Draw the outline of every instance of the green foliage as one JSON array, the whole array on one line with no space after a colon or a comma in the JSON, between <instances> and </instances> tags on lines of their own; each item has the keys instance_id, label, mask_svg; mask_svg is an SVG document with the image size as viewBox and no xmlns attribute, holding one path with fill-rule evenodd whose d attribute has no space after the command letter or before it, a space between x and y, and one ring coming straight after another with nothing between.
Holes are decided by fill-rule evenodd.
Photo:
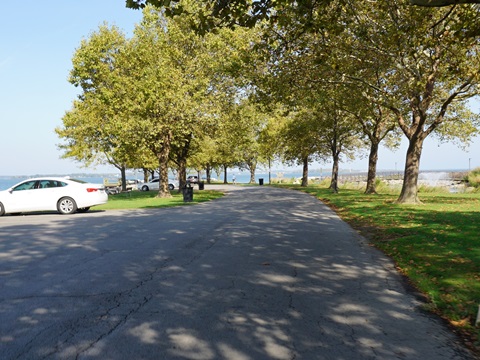
<instances>
[{"instance_id":1,"label":"green foliage","mask_svg":"<svg viewBox=\"0 0 480 360\"><path fill-rule=\"evenodd\" d=\"M319 1L313 6L311 2L303 2L305 1L294 2L287 0L279 0L275 1L263 0L258 0L253 2L245 0L231 0L229 1L199 1L205 6L197 15L200 24L199 29L204 32L215 29L219 25L230 26L241 24L247 26L253 26L258 22L268 20L281 23L287 21L288 17L287 14L293 14L297 18L297 22L302 25L302 30L316 29L315 14L326 12L333 2L332 0L327 0ZM178 15L185 11L178 0L126 0L126 6L133 9L138 9L150 4L159 7L165 8L165 12L170 16ZM423 6L428 7L443 7L461 4L479 4L480 0L410 0L409 5ZM461 16L467 21L470 26L465 29L466 34L470 36L478 35L478 22L475 22L477 15L475 7L464 7L468 10ZM339 3L343 5L344 1ZM278 16L279 13L284 16Z\"/></svg>"},{"instance_id":2,"label":"green foliage","mask_svg":"<svg viewBox=\"0 0 480 360\"><path fill-rule=\"evenodd\" d=\"M231 0L229 1L198 1L199 7L196 14L195 28L199 33L204 34L209 31L213 31L219 27L234 27L240 24L244 26L251 27L255 26L258 22L271 20L273 22L283 21L281 17L275 15L278 10L280 13L293 12L298 15L298 22L303 24L305 28L311 27L313 14L318 13L312 11L311 6L309 2L292 2L289 0L277 0L273 2L269 0L258 0L254 1L244 0ZM150 4L154 6L163 8L167 15L174 16L188 12L188 7L186 10L183 1L175 0L126 0L126 6L133 9L138 9ZM320 5L324 10L331 0L322 0Z\"/></svg>"},{"instance_id":3,"label":"green foliage","mask_svg":"<svg viewBox=\"0 0 480 360\"><path fill-rule=\"evenodd\" d=\"M187 11L180 16L169 18L160 10L149 7L144 8L142 22L136 26L133 37L129 39L115 27L105 24L83 41L74 54L70 82L81 88L82 92L72 108L63 118L63 126L56 129L57 133L64 142L58 146L65 151L64 156L73 158L86 164L108 162L120 168L128 167L154 169L165 172L174 160L180 174L184 173L188 158L193 151L198 156L190 162L196 167L211 166L212 150L218 150L218 146L204 146L213 137L217 143L244 144L241 156L251 149L255 155L255 137L248 132L253 125L245 119L255 116L233 116L232 105L237 105L243 90L238 84L242 82L237 75L251 41L250 31L240 29L235 32L227 29L201 36L194 32L191 27L193 19L189 14L195 12L196 4L188 0L183 0L181 6ZM235 157L231 159L231 146L213 164L241 162L244 158ZM161 184L159 195L169 195L165 184ZM207 155L200 153L208 147ZM229 130L220 131L222 127Z\"/></svg>"},{"instance_id":4,"label":"green foliage","mask_svg":"<svg viewBox=\"0 0 480 360\"><path fill-rule=\"evenodd\" d=\"M75 55L71 81L83 90L80 99L86 109L76 106L64 119L71 124L58 131L67 144L62 144L65 154L81 161L112 161L122 166L152 167L152 160L164 171L174 160L178 167L214 168L236 165L254 170L258 163L283 155L286 161L300 161L304 164L316 157L323 159L328 149L336 165L342 156L352 157L370 143L373 155L381 140L391 145L398 143L392 119L412 143L407 158L407 191L402 191L402 201L417 200L416 177L423 141L431 134L445 141L457 140L464 147L478 130L478 116L469 111L467 100L478 93L478 79L480 66L479 43L463 30L478 23L473 7L421 8L411 6L404 0L359 2L329 0L310 2L236 0L228 2L143 0L127 0L127 7L143 9L144 18L136 28L132 39L127 39L118 29L104 25L80 46ZM300 114L288 127L276 126L283 123L282 115L256 108L255 104L260 98L268 111L277 106ZM250 31L234 24L252 26Z\"/></svg>"},{"instance_id":5,"label":"green foliage","mask_svg":"<svg viewBox=\"0 0 480 360\"><path fill-rule=\"evenodd\" d=\"M473 187L478 188L480 188L480 168L476 168L468 173L467 178L468 184Z\"/></svg>"}]
</instances>

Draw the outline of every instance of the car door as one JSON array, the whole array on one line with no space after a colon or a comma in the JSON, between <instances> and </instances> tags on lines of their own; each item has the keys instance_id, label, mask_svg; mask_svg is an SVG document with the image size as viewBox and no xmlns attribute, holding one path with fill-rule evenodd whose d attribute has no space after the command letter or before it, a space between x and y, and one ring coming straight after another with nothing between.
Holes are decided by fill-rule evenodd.
<instances>
[{"instance_id":1,"label":"car door","mask_svg":"<svg viewBox=\"0 0 480 360\"><path fill-rule=\"evenodd\" d=\"M38 188L36 194L36 199L38 206L38 210L56 210L56 204L58 200L59 196L57 195L59 188L57 184L58 182L54 180L45 179L39 181L37 186Z\"/></svg>"},{"instance_id":2,"label":"car door","mask_svg":"<svg viewBox=\"0 0 480 360\"><path fill-rule=\"evenodd\" d=\"M36 211L38 207L38 197L39 195L36 188L38 180L28 180L16 186L9 192L10 194L7 198L5 202L5 209L9 212L15 212Z\"/></svg>"},{"instance_id":3,"label":"car door","mask_svg":"<svg viewBox=\"0 0 480 360\"><path fill-rule=\"evenodd\" d=\"M153 179L150 183L150 190L159 190L159 179L157 178L155 179Z\"/></svg>"}]
</instances>

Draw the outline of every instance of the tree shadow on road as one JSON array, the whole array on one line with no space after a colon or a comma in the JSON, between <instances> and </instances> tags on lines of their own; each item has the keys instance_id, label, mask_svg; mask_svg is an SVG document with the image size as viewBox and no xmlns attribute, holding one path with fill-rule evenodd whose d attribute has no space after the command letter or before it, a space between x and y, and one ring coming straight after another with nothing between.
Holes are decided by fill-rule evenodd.
<instances>
[{"instance_id":1,"label":"tree shadow on road","mask_svg":"<svg viewBox=\"0 0 480 360\"><path fill-rule=\"evenodd\" d=\"M455 338L433 318L419 311L420 302L406 293L390 261L369 246L331 211L308 195L274 189L252 188L250 195L240 192L207 204L179 209L163 209L78 215L70 217L53 216L43 222L41 216L25 225L18 222L3 224L0 239L1 272L0 333L0 350L6 359L23 358L142 359L370 359L404 358L469 359L468 355L454 347Z\"/></svg>"}]
</instances>

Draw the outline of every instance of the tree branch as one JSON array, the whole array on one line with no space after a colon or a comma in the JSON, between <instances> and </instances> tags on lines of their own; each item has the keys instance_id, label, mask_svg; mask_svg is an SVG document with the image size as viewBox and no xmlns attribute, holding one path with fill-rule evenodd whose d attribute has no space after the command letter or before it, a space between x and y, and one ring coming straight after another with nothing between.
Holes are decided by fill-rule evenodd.
<instances>
[{"instance_id":1,"label":"tree branch","mask_svg":"<svg viewBox=\"0 0 480 360\"><path fill-rule=\"evenodd\" d=\"M443 7L452 5L465 4L480 4L480 0L410 0L410 3L413 5L425 7Z\"/></svg>"}]
</instances>

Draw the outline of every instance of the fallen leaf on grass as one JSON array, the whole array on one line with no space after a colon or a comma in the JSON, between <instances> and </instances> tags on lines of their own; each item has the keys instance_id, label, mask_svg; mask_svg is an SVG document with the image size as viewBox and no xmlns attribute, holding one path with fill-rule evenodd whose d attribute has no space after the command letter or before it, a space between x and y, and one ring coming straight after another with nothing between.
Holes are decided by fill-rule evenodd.
<instances>
[{"instance_id":1,"label":"fallen leaf on grass","mask_svg":"<svg viewBox=\"0 0 480 360\"><path fill-rule=\"evenodd\" d=\"M453 320L450 321L452 325L460 327L464 327L468 325L470 322L470 317L467 317L463 319L457 321Z\"/></svg>"}]
</instances>

